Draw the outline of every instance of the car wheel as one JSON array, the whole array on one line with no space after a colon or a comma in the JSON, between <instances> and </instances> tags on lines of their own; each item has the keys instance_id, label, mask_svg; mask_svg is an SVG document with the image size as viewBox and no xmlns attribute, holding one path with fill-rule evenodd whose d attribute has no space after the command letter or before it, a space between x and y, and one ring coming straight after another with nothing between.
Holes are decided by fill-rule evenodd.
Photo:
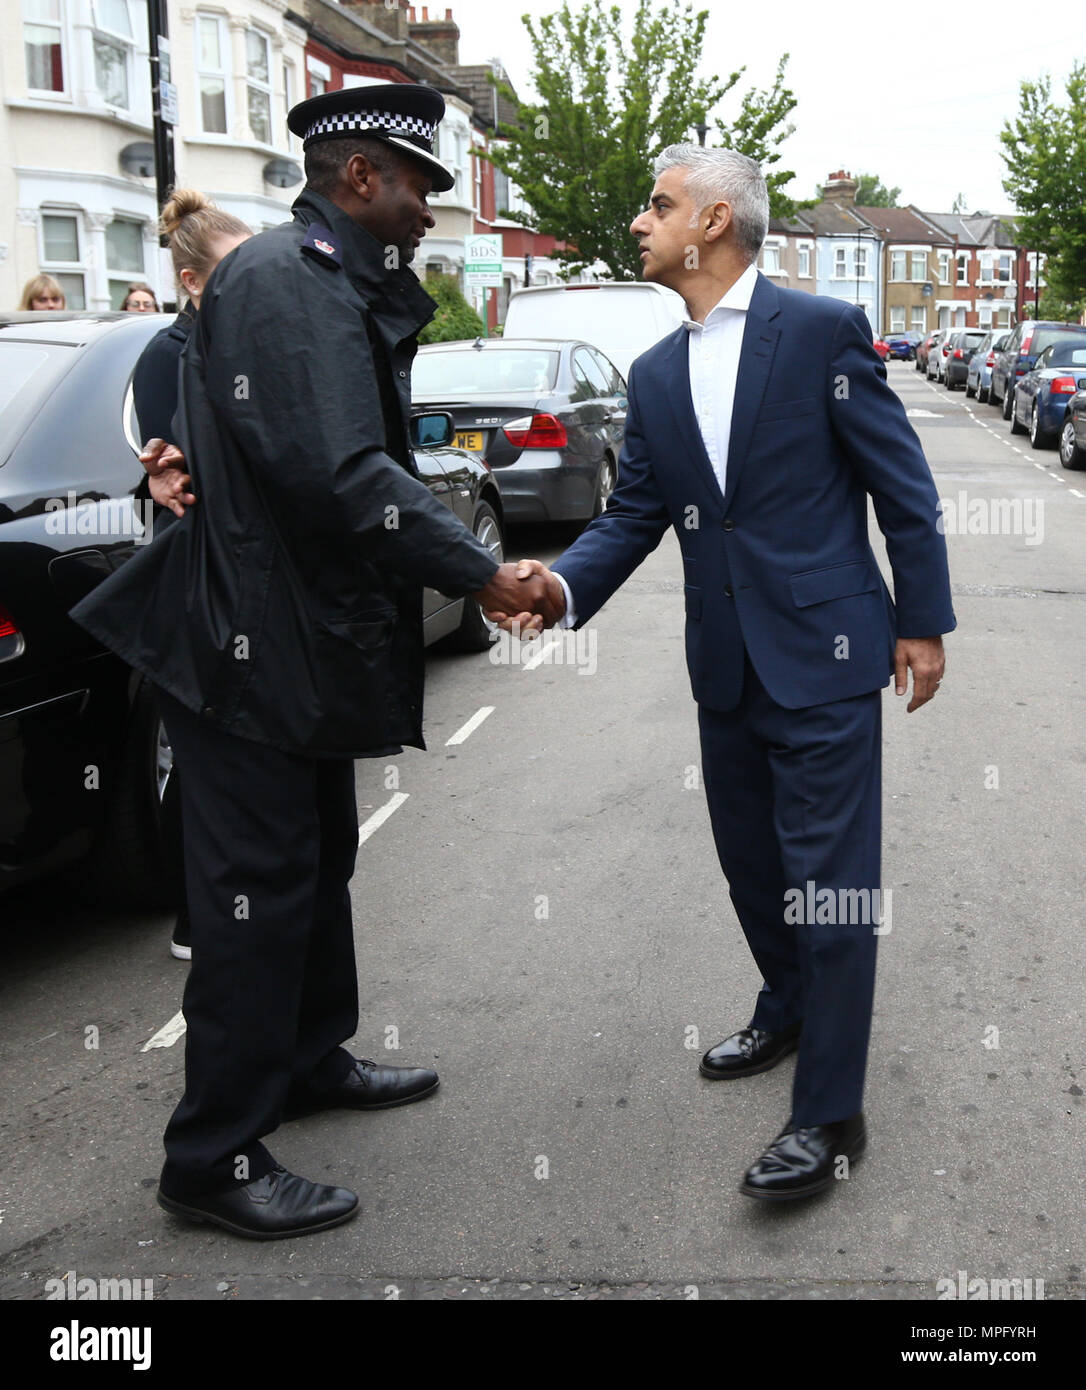
<instances>
[{"instance_id":1,"label":"car wheel","mask_svg":"<svg viewBox=\"0 0 1086 1390\"><path fill-rule=\"evenodd\" d=\"M1012 420L1013 416L1013 393L1009 386L1004 391L1001 403L1002 405L1002 418L1006 421Z\"/></svg>"},{"instance_id":2,"label":"car wheel","mask_svg":"<svg viewBox=\"0 0 1086 1390\"><path fill-rule=\"evenodd\" d=\"M484 616L480 604L469 595L464 598L463 616L459 627L448 638L448 648L461 651L479 651L488 649L492 642L492 635L498 628ZM485 502L480 502L476 510L473 528L476 537L490 552L499 565L504 559L504 544L499 520L491 506Z\"/></svg>"},{"instance_id":3,"label":"car wheel","mask_svg":"<svg viewBox=\"0 0 1086 1390\"><path fill-rule=\"evenodd\" d=\"M89 888L97 899L142 908L165 908L178 906L180 886L175 875L181 860L180 848L167 845L169 819L164 812L164 803L173 774L173 754L151 685L143 680L133 701L125 744L117 759L101 831L88 860Z\"/></svg>"},{"instance_id":4,"label":"car wheel","mask_svg":"<svg viewBox=\"0 0 1086 1390\"><path fill-rule=\"evenodd\" d=\"M1049 447L1051 439L1048 433L1041 428L1038 402L1034 400L1030 416L1029 435L1031 446L1035 449L1043 449Z\"/></svg>"},{"instance_id":5,"label":"car wheel","mask_svg":"<svg viewBox=\"0 0 1086 1390\"><path fill-rule=\"evenodd\" d=\"M1079 471L1086 468L1086 453L1077 444L1073 422L1071 418L1066 418L1059 437L1059 453L1061 464L1066 470Z\"/></svg>"},{"instance_id":6,"label":"car wheel","mask_svg":"<svg viewBox=\"0 0 1086 1390\"><path fill-rule=\"evenodd\" d=\"M593 519L601 515L606 507L608 499L614 490L616 479L616 469L614 461L609 455L605 455L600 470L592 514Z\"/></svg>"},{"instance_id":7,"label":"car wheel","mask_svg":"<svg viewBox=\"0 0 1086 1390\"><path fill-rule=\"evenodd\" d=\"M1027 433L1027 427L1021 424L1019 420L1015 398L1009 391L1006 399L1010 402L1010 411L1009 415L1010 425L1010 431L1012 435L1018 435Z\"/></svg>"},{"instance_id":8,"label":"car wheel","mask_svg":"<svg viewBox=\"0 0 1086 1390\"><path fill-rule=\"evenodd\" d=\"M946 371L944 383L948 391L952 392L956 390L957 386L949 371Z\"/></svg>"},{"instance_id":9,"label":"car wheel","mask_svg":"<svg viewBox=\"0 0 1086 1390\"><path fill-rule=\"evenodd\" d=\"M975 398L977 393L976 388L972 386L967 377L965 392L967 398Z\"/></svg>"},{"instance_id":10,"label":"car wheel","mask_svg":"<svg viewBox=\"0 0 1086 1390\"><path fill-rule=\"evenodd\" d=\"M989 389L982 386L979 386L977 392L977 399L979 403L987 403L989 396Z\"/></svg>"}]
</instances>

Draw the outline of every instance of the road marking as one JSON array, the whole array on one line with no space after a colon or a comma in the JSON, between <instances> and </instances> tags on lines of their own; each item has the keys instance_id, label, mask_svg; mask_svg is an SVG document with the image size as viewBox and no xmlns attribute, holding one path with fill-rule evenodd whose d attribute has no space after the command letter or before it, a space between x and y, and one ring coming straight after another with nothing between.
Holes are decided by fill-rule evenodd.
<instances>
[{"instance_id":1,"label":"road marking","mask_svg":"<svg viewBox=\"0 0 1086 1390\"><path fill-rule=\"evenodd\" d=\"M449 746L461 744L472 734L493 711L495 707L482 707L452 736L448 739L445 746Z\"/></svg>"},{"instance_id":2,"label":"road marking","mask_svg":"<svg viewBox=\"0 0 1086 1390\"><path fill-rule=\"evenodd\" d=\"M1037 461L1033 461L1033 466L1043 471L1047 471L1042 463Z\"/></svg>"},{"instance_id":3,"label":"road marking","mask_svg":"<svg viewBox=\"0 0 1086 1390\"><path fill-rule=\"evenodd\" d=\"M409 794L396 792L385 805L376 811L359 826L358 846L361 846L408 798Z\"/></svg>"},{"instance_id":4,"label":"road marking","mask_svg":"<svg viewBox=\"0 0 1086 1390\"><path fill-rule=\"evenodd\" d=\"M173 1046L186 1032L186 1023L183 1013L179 1011L166 1025L153 1035L151 1039L144 1045L141 1051L146 1052L155 1048L164 1048Z\"/></svg>"},{"instance_id":5,"label":"road marking","mask_svg":"<svg viewBox=\"0 0 1086 1390\"><path fill-rule=\"evenodd\" d=\"M561 637L555 637L545 643L540 640L536 652L522 664L524 670L533 670L543 662L548 652L561 644Z\"/></svg>"},{"instance_id":6,"label":"road marking","mask_svg":"<svg viewBox=\"0 0 1086 1390\"><path fill-rule=\"evenodd\" d=\"M1062 484L1064 483L1064 479L1057 474L1049 471L1049 475L1053 478L1058 482Z\"/></svg>"},{"instance_id":7,"label":"road marking","mask_svg":"<svg viewBox=\"0 0 1086 1390\"><path fill-rule=\"evenodd\" d=\"M1071 493L1077 497L1082 498L1086 497L1086 495L1073 488L1070 488Z\"/></svg>"}]
</instances>

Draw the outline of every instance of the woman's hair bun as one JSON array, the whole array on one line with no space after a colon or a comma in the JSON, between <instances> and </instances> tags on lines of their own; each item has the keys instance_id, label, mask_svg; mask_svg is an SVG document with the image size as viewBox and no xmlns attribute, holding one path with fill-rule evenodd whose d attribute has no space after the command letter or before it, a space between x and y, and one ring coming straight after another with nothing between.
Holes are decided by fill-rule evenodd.
<instances>
[{"instance_id":1,"label":"woman's hair bun","mask_svg":"<svg viewBox=\"0 0 1086 1390\"><path fill-rule=\"evenodd\" d=\"M177 189L171 195L163 207L160 222L162 233L171 238L175 235L184 218L211 206L210 200L200 191L193 189Z\"/></svg>"}]
</instances>

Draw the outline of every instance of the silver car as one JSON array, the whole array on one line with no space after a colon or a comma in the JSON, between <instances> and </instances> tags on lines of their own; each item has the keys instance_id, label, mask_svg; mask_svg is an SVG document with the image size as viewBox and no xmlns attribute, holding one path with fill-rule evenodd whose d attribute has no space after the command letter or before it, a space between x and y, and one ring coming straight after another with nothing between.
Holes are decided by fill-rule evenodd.
<instances>
[{"instance_id":1,"label":"silver car","mask_svg":"<svg viewBox=\"0 0 1086 1390\"><path fill-rule=\"evenodd\" d=\"M1005 330L994 330L989 332L974 352L969 361L966 380L966 397L975 397L981 404L988 401L990 388L992 368L994 364L994 354L1004 348L1010 333Z\"/></svg>"}]
</instances>

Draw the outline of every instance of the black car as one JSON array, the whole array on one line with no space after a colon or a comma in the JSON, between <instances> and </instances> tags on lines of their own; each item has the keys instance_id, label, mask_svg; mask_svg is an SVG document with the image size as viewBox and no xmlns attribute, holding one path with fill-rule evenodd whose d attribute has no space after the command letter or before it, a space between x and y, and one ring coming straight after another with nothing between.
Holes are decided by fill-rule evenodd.
<instances>
[{"instance_id":1,"label":"black car","mask_svg":"<svg viewBox=\"0 0 1086 1390\"><path fill-rule=\"evenodd\" d=\"M160 810L173 761L149 684L67 618L69 609L149 538L148 520L134 494L142 473L131 385L133 368L146 343L169 319L159 314L51 313L0 316L0 890L78 862L83 886L131 903L166 906L170 894ZM501 561L503 509L500 493L489 472L471 453L445 446L452 433L452 419L436 412L413 422L414 438L429 441L414 456L423 479ZM475 601L425 591L425 638L475 650L489 646L491 629Z\"/></svg>"},{"instance_id":2,"label":"black car","mask_svg":"<svg viewBox=\"0 0 1086 1390\"><path fill-rule=\"evenodd\" d=\"M1059 455L1063 468L1076 471L1086 469L1086 390L1080 390L1069 401L1067 409L1058 439Z\"/></svg>"},{"instance_id":3,"label":"black car","mask_svg":"<svg viewBox=\"0 0 1086 1390\"><path fill-rule=\"evenodd\" d=\"M989 334L983 329L960 328L951 331L947 344L948 350L945 361L944 374L944 382L948 390L953 391L966 385L970 358Z\"/></svg>"},{"instance_id":4,"label":"black car","mask_svg":"<svg viewBox=\"0 0 1086 1390\"><path fill-rule=\"evenodd\" d=\"M989 404L1002 406L1003 420L1011 421L1014 390L1018 380L1033 368L1038 355L1052 343L1064 339L1086 334L1086 327L1077 324L1054 321L1023 320L1016 325L1004 347L995 355L989 393Z\"/></svg>"},{"instance_id":5,"label":"black car","mask_svg":"<svg viewBox=\"0 0 1086 1390\"><path fill-rule=\"evenodd\" d=\"M443 408L455 417L457 444L483 458L498 479L508 522L582 522L601 513L616 482L617 461L624 436L627 402L625 380L602 352L583 341L497 338L426 345L420 349L412 370L412 400L417 409Z\"/></svg>"}]
</instances>

